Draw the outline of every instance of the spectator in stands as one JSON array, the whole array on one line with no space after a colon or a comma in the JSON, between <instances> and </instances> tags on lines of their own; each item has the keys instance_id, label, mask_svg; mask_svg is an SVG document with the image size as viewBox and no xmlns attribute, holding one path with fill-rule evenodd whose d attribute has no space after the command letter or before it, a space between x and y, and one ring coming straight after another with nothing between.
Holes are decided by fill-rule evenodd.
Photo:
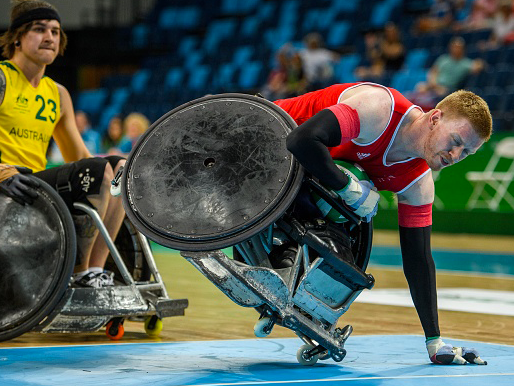
<instances>
[{"instance_id":1,"label":"spectator in stands","mask_svg":"<svg viewBox=\"0 0 514 386\"><path fill-rule=\"evenodd\" d=\"M288 42L277 52L277 67L272 70L268 78L267 83L260 93L267 99L272 100L296 96L304 92L307 82L303 66L302 60L298 52Z\"/></svg>"},{"instance_id":2,"label":"spectator in stands","mask_svg":"<svg viewBox=\"0 0 514 386\"><path fill-rule=\"evenodd\" d=\"M333 64L339 60L339 56L338 54L323 47L323 40L320 34L315 32L307 34L304 38L304 42L307 48L301 50L299 54L303 63L303 68L307 82L307 90L313 90L322 87L331 81L333 76Z\"/></svg>"},{"instance_id":3,"label":"spectator in stands","mask_svg":"<svg viewBox=\"0 0 514 386\"><path fill-rule=\"evenodd\" d=\"M495 13L497 9L497 0L475 0L472 5L471 11L466 19L461 23L456 24L455 27L456 30L477 30L482 29L491 28L493 18Z\"/></svg>"},{"instance_id":4,"label":"spectator in stands","mask_svg":"<svg viewBox=\"0 0 514 386\"><path fill-rule=\"evenodd\" d=\"M267 82L261 92L264 97L269 100L281 99L287 96L287 69L289 62L289 52L292 48L289 44L285 44L276 54L277 66L272 69L268 77Z\"/></svg>"},{"instance_id":5,"label":"spectator in stands","mask_svg":"<svg viewBox=\"0 0 514 386\"><path fill-rule=\"evenodd\" d=\"M124 135L120 142L118 146L119 151L124 154L129 154L135 144L142 134L148 129L150 125L149 121L143 114L134 112L130 114L125 118L124 123Z\"/></svg>"},{"instance_id":6,"label":"spectator in stands","mask_svg":"<svg viewBox=\"0 0 514 386\"><path fill-rule=\"evenodd\" d=\"M385 73L397 71L402 67L405 57L405 47L402 42L400 32L396 25L391 22L385 26L383 35L379 35L374 31L370 31L365 35L366 55L370 61L370 67L363 66L359 67L355 70L355 76L361 80L379 81Z\"/></svg>"},{"instance_id":7,"label":"spectator in stands","mask_svg":"<svg viewBox=\"0 0 514 386\"><path fill-rule=\"evenodd\" d=\"M499 5L498 9L494 16L492 23L492 35L489 44L490 48L496 48L502 45L514 43L514 23L513 2L510 0L502 0Z\"/></svg>"},{"instance_id":8,"label":"spectator in stands","mask_svg":"<svg viewBox=\"0 0 514 386\"><path fill-rule=\"evenodd\" d=\"M469 74L476 74L483 70L485 64L483 60L479 59L473 60L465 56L465 40L461 37L453 37L449 44L449 53L438 57L429 72L427 78L427 82L422 82L417 85L415 93L410 96L413 102L425 108L433 108L437 102L445 96L461 87Z\"/></svg>"},{"instance_id":9,"label":"spectator in stands","mask_svg":"<svg viewBox=\"0 0 514 386\"><path fill-rule=\"evenodd\" d=\"M123 121L119 116L115 116L110 119L107 130L102 141L102 152L108 154L115 154L119 153L117 147L123 135Z\"/></svg>"},{"instance_id":10,"label":"spectator in stands","mask_svg":"<svg viewBox=\"0 0 514 386\"><path fill-rule=\"evenodd\" d=\"M420 17L417 21L415 28L415 32L420 33L425 33L441 31L450 28L454 20L454 14L455 12L454 5L451 0L435 0L430 9L428 15Z\"/></svg>"},{"instance_id":11,"label":"spectator in stands","mask_svg":"<svg viewBox=\"0 0 514 386\"><path fill-rule=\"evenodd\" d=\"M89 120L88 116L85 112L78 110L75 114L75 119L77 127L87 148L91 154L95 155L101 153L101 137L99 133L92 129Z\"/></svg>"}]
</instances>

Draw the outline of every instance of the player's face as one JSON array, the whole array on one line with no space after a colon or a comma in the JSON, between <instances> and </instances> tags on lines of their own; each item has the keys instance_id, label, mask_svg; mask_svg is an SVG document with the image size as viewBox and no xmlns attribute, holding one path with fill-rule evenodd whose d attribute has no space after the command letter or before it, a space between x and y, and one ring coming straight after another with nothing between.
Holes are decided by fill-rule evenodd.
<instances>
[{"instance_id":1,"label":"player's face","mask_svg":"<svg viewBox=\"0 0 514 386\"><path fill-rule=\"evenodd\" d=\"M464 118L457 118L455 119L440 119L434 124L425 147L425 158L431 169L437 171L461 161L471 154L473 154L481 147L484 142L472 127L468 120Z\"/></svg>"},{"instance_id":2,"label":"player's face","mask_svg":"<svg viewBox=\"0 0 514 386\"><path fill-rule=\"evenodd\" d=\"M33 24L29 31L21 38L21 49L25 56L37 64L42 64L47 65L52 63L58 55L60 40L60 23L56 20L36 20Z\"/></svg>"}]
</instances>

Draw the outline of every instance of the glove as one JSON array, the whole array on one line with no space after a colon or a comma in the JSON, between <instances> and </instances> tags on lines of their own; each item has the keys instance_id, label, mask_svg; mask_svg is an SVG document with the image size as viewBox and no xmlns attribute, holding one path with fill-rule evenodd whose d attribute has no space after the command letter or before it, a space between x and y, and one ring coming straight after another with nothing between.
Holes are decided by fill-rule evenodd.
<instances>
[{"instance_id":1,"label":"glove","mask_svg":"<svg viewBox=\"0 0 514 386\"><path fill-rule=\"evenodd\" d=\"M356 214L362 218L365 218L366 222L370 222L372 217L376 215L378 208L378 204L380 196L371 182L365 180L361 181L356 181L351 178L349 184L341 190L337 191L337 194L354 210Z\"/></svg>"},{"instance_id":2,"label":"glove","mask_svg":"<svg viewBox=\"0 0 514 386\"><path fill-rule=\"evenodd\" d=\"M454 364L465 365L467 362L482 365L487 365L487 362L482 360L476 350L472 348L460 347L452 347L452 345L444 343L441 338L426 340L427 350L431 361L436 364L444 364L442 365Z\"/></svg>"},{"instance_id":3,"label":"glove","mask_svg":"<svg viewBox=\"0 0 514 386\"><path fill-rule=\"evenodd\" d=\"M28 204L32 204L38 196L38 192L34 189L39 187L39 183L35 180L31 179L24 175L32 173L31 169L24 167L0 164L0 191L17 202L22 205Z\"/></svg>"}]
</instances>

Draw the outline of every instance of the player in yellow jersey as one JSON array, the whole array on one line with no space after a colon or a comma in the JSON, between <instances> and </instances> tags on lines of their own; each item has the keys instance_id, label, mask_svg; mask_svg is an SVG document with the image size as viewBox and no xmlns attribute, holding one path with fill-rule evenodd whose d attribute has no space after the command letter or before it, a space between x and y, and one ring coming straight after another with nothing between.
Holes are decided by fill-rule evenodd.
<instances>
[{"instance_id":1,"label":"player in yellow jersey","mask_svg":"<svg viewBox=\"0 0 514 386\"><path fill-rule=\"evenodd\" d=\"M94 207L102 218L113 240L122 224L124 216L121 199L110 196L110 183L117 171L126 161L120 157L94 158L87 149L76 126L72 101L67 89L44 75L46 66L51 64L59 54L63 54L67 39L61 27L59 14L52 5L44 1L29 0L21 1L13 1L9 30L0 37L1 54L8 59L0 63L0 191L21 202L30 202L36 197L28 178L18 172L27 173L20 166L32 169L35 175L55 187L68 206L73 216L77 233L78 253L74 277L77 285L99 287L113 284L112 274L103 271L108 254L108 249L102 237L98 237L98 231L89 217L73 208L73 202L81 202ZM46 152L51 136L55 140L67 164L46 170Z\"/></svg>"}]
</instances>

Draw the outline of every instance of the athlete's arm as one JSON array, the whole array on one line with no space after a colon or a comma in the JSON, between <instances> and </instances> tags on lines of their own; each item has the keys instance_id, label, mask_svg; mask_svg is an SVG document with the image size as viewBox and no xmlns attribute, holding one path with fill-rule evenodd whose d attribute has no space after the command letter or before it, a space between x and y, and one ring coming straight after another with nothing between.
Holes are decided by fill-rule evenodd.
<instances>
[{"instance_id":1,"label":"athlete's arm","mask_svg":"<svg viewBox=\"0 0 514 386\"><path fill-rule=\"evenodd\" d=\"M376 138L377 127L379 133L384 129L390 116L391 106L391 100L389 94L383 88L371 87L367 90L353 95L342 103L323 110L305 122L289 134L287 140L287 147L303 166L325 185L337 190L343 189L348 183L348 179L334 164L327 147L334 147L354 139L360 142L366 143Z\"/></svg>"},{"instance_id":2,"label":"athlete's arm","mask_svg":"<svg viewBox=\"0 0 514 386\"><path fill-rule=\"evenodd\" d=\"M325 185L337 190L344 188L349 182L348 177L336 167L329 152L328 147L333 147L338 146L341 142L342 136L338 121L335 114L326 108L302 124L287 136L286 143L288 149L304 167Z\"/></svg>"},{"instance_id":3,"label":"athlete's arm","mask_svg":"<svg viewBox=\"0 0 514 386\"><path fill-rule=\"evenodd\" d=\"M4 96L5 96L6 84L6 78L4 73L2 69L0 67L0 106L3 102Z\"/></svg>"},{"instance_id":4,"label":"athlete's arm","mask_svg":"<svg viewBox=\"0 0 514 386\"><path fill-rule=\"evenodd\" d=\"M440 336L438 319L435 266L431 252L430 240L432 220L432 204L434 197L434 186L431 171L398 197L398 210L400 229L400 240L404 273L408 282L412 298L424 331L427 338Z\"/></svg>"},{"instance_id":5,"label":"athlete's arm","mask_svg":"<svg viewBox=\"0 0 514 386\"><path fill-rule=\"evenodd\" d=\"M76 125L73 106L70 94L64 86L57 84L60 96L61 110L61 116L57 125L54 131L53 136L66 162L73 162L85 158L92 157L84 142Z\"/></svg>"}]
</instances>

